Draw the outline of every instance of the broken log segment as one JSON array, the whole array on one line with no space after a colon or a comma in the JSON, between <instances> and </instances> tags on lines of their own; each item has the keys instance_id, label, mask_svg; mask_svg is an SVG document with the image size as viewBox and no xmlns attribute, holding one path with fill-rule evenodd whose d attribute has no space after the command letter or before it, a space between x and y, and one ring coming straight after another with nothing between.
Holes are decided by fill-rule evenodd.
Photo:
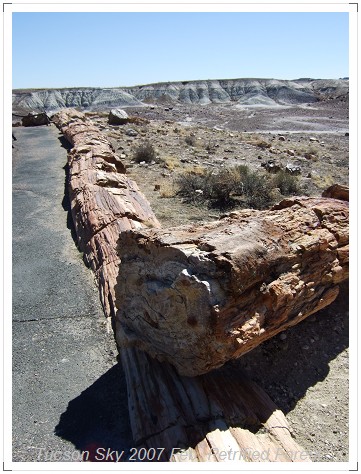
<instances>
[{"instance_id":1,"label":"broken log segment","mask_svg":"<svg viewBox=\"0 0 361 474\"><path fill-rule=\"evenodd\" d=\"M329 198L304 198L286 199L270 211L246 210L232 213L219 221L196 227L190 226L169 229L137 230L120 234L118 252L122 262L116 285L116 333L118 344L122 347L129 345L148 352L153 358L173 364L181 375L194 376L206 373L249 351L267 339L294 325L333 302L338 294L338 284L348 278L348 202Z\"/></svg>"},{"instance_id":2,"label":"broken log segment","mask_svg":"<svg viewBox=\"0 0 361 474\"><path fill-rule=\"evenodd\" d=\"M196 377L180 376L172 365L154 360L144 352L133 348L124 348L120 352L127 381L130 419L135 444L139 450L144 447L148 453L157 448L162 461L181 462L301 462L311 461L308 455L292 438L291 429L284 415L265 392L255 383L242 374L227 367ZM160 447L165 449L160 453Z\"/></svg>"},{"instance_id":3,"label":"broken log segment","mask_svg":"<svg viewBox=\"0 0 361 474\"><path fill-rule=\"evenodd\" d=\"M140 191L136 183L125 174L125 167L112 148L106 137L84 114L73 109L65 109L54 115L52 119L72 147L68 154L68 186L71 209L79 250L83 252L85 260L95 273L100 291L100 296L105 314L109 317L115 317L115 301L114 288L118 272L119 260L116 250L116 245L119 234L126 230L139 229L146 227L161 227L147 200Z\"/></svg>"}]
</instances>

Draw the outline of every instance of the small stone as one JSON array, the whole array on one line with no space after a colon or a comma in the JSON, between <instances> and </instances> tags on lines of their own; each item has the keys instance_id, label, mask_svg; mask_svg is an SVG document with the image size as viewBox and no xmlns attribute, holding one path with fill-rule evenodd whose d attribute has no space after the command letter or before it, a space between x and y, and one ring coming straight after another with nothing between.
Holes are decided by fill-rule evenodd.
<instances>
[{"instance_id":1,"label":"small stone","mask_svg":"<svg viewBox=\"0 0 361 474\"><path fill-rule=\"evenodd\" d=\"M287 339L287 334L285 333L281 333L279 337L282 341Z\"/></svg>"},{"instance_id":2,"label":"small stone","mask_svg":"<svg viewBox=\"0 0 361 474\"><path fill-rule=\"evenodd\" d=\"M125 130L127 131L125 132L127 136L134 137L138 135L138 132L136 130L132 129L127 129L129 130Z\"/></svg>"}]
</instances>

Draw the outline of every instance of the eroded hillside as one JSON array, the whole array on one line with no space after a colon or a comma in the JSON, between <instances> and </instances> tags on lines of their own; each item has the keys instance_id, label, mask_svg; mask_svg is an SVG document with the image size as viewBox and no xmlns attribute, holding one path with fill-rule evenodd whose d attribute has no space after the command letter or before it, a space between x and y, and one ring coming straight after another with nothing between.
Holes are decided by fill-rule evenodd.
<instances>
[{"instance_id":1,"label":"eroded hillside","mask_svg":"<svg viewBox=\"0 0 361 474\"><path fill-rule=\"evenodd\" d=\"M191 104L225 104L230 103L242 105L260 105L267 106L311 103L329 98L346 97L348 93L348 79L333 80L309 79L286 80L266 79L232 79L228 80L211 80L171 82L120 88L78 88L13 90L13 113L25 113L29 111L45 111L52 112L65 107L76 107L88 110L99 110L105 107L121 107L141 105L143 103L168 103Z\"/></svg>"}]
</instances>

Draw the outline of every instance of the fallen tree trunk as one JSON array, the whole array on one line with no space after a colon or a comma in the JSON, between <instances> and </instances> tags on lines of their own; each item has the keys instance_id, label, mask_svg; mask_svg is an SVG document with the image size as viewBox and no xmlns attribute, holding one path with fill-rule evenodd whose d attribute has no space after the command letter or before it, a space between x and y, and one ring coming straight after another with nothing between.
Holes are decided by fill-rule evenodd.
<instances>
[{"instance_id":1,"label":"fallen tree trunk","mask_svg":"<svg viewBox=\"0 0 361 474\"><path fill-rule=\"evenodd\" d=\"M262 211L250 210L235 212L220 221L197 227L192 226L167 229L125 232L120 235L118 251L122 262L116 286L116 302L118 309L116 320L118 344L122 347L129 345L144 350L157 359L173 364L181 375L193 376L203 374L251 350L265 340L294 325L333 302L338 294L338 284L348 278L348 203L330 198L295 198L286 200L271 210Z\"/></svg>"},{"instance_id":2,"label":"fallen tree trunk","mask_svg":"<svg viewBox=\"0 0 361 474\"><path fill-rule=\"evenodd\" d=\"M72 147L68 154L68 165L69 169L68 186L72 215L76 233L78 247L84 254L84 259L94 272L99 286L101 300L105 314L109 317L115 317L115 299L114 288L118 272L119 260L116 250L116 244L119 236L123 231L139 229L146 227L161 227L150 207L149 203L139 189L136 183L125 175L125 167L112 148L105 135L86 118L84 114L73 109L66 109L55 114L52 119Z\"/></svg>"}]
</instances>

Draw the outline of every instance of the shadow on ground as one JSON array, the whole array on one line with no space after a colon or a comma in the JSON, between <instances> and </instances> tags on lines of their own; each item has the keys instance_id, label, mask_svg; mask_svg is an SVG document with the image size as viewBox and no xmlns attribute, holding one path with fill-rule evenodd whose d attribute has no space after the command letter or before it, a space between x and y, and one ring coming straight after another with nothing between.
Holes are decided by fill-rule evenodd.
<instances>
[{"instance_id":1,"label":"shadow on ground","mask_svg":"<svg viewBox=\"0 0 361 474\"><path fill-rule=\"evenodd\" d=\"M61 416L58 424L55 429L56 435L70 442L80 451L89 451L89 461L104 461L104 450L128 451L132 444L129 434L130 430L127 400L126 385L123 371L120 365L116 364L77 397L69 402L67 409Z\"/></svg>"},{"instance_id":2,"label":"shadow on ground","mask_svg":"<svg viewBox=\"0 0 361 474\"><path fill-rule=\"evenodd\" d=\"M285 331L283 336L279 335L267 341L239 359L228 364L227 369L237 372L237 370L244 371L251 378L264 388L269 395L285 414L292 410L300 399L304 396L308 389L326 378L329 372L329 363L349 347L349 304L348 283L341 285L340 294L334 303L328 307L311 316L296 326Z\"/></svg>"},{"instance_id":3,"label":"shadow on ground","mask_svg":"<svg viewBox=\"0 0 361 474\"><path fill-rule=\"evenodd\" d=\"M69 189L70 173L69 164L67 163L63 168L65 173L64 190L64 196L62 201L62 205L63 209L67 212L67 222L66 220L67 228L71 231L71 236L76 246L77 246L77 240L76 233L71 211L71 205L69 195ZM57 137L63 149L64 147L68 152L72 149L72 145L69 143L63 135Z\"/></svg>"},{"instance_id":4,"label":"shadow on ground","mask_svg":"<svg viewBox=\"0 0 361 474\"><path fill-rule=\"evenodd\" d=\"M329 370L329 363L348 346L348 289L343 287L341 294L334 304L287 331L287 338L274 337L237 361L231 362L212 373L211 380L214 387L209 389L216 395L219 391L220 401L225 397L224 387L229 381L240 385L239 397L245 389L242 380L249 378L260 385L283 412L288 413L304 395L309 388L327 377ZM133 441L129 438L130 431L125 378L122 369L118 363L75 399L70 402L55 431L57 435L73 443L79 451L89 451L89 461L105 461L102 453L108 448L117 452L125 451L122 461L126 461ZM255 433L261 428L258 421L265 422L273 412L269 411L257 415L256 419L246 418L240 424L234 419L230 426L239 426L246 427ZM192 446L196 446L203 436L199 429L193 430L191 424L189 428L194 435ZM238 401L232 398L226 405L232 413L236 413ZM220 424L219 429L227 429L228 424ZM115 454L108 460L114 462ZM190 401L182 400L185 405ZM234 403L234 409L230 406Z\"/></svg>"}]
</instances>

